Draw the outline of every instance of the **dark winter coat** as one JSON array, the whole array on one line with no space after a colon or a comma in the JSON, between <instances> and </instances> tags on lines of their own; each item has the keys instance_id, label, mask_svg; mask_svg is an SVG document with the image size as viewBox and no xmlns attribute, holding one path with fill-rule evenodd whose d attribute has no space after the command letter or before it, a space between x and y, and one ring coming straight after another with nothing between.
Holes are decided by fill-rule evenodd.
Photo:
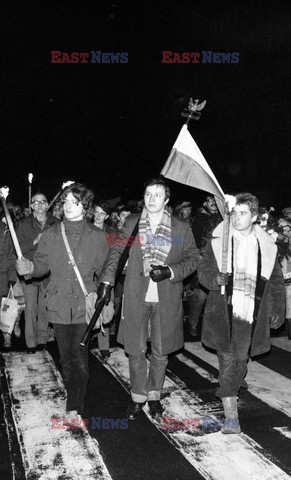
<instances>
[{"instance_id":1,"label":"dark winter coat","mask_svg":"<svg viewBox=\"0 0 291 480\"><path fill-rule=\"evenodd\" d=\"M199 256L191 230L187 222L183 222L172 216L171 220L172 224L172 238L182 238L181 245L172 245L164 265L170 266L174 274L173 280L167 279L158 283L162 345L162 351L164 355L180 349L184 344L183 329L183 309L182 305L183 279L196 270ZM142 311L150 277L144 275L142 253L139 243L136 239L130 250L124 285L124 295L121 319L118 335L118 341L124 345L125 351L129 354L138 355L140 351L139 346L141 335ZM127 217L124 229L124 235L130 236L138 219L138 214Z\"/></svg>"},{"instance_id":2,"label":"dark winter coat","mask_svg":"<svg viewBox=\"0 0 291 480\"><path fill-rule=\"evenodd\" d=\"M284 321L285 301L284 283L281 269L276 254L276 247L272 238L259 227L255 227L260 230L259 249L259 255L268 255L273 268L270 278L267 280L260 276L260 265L258 265L258 276L255 295L255 313L252 333L252 337L250 355L255 356L267 352L270 348L270 317L273 315L279 315L282 325ZM227 299L227 287L224 295L221 294L221 287L217 285L216 278L219 271L218 264L214 252L222 252L222 236L217 236L209 241L205 250L201 261L198 267L198 274L199 282L210 291L207 300L204 313L202 331L202 342L208 347L217 350L225 350L229 347L231 336L231 326L232 318L229 317Z\"/></svg>"},{"instance_id":3,"label":"dark winter coat","mask_svg":"<svg viewBox=\"0 0 291 480\"><path fill-rule=\"evenodd\" d=\"M67 253L61 232L60 222L44 232L39 243L38 248L33 260L34 268L34 274L37 278L51 272L50 281L46 289L46 304L50 322L66 324L73 323L85 323L85 298ZM96 291L96 286L93 279L95 273L101 282L102 280L114 285L115 274L120 254L118 248L107 246L107 238L104 232L84 220L83 232L74 249L70 243L70 236L68 239L72 252L88 293Z\"/></svg>"},{"instance_id":4,"label":"dark winter coat","mask_svg":"<svg viewBox=\"0 0 291 480\"><path fill-rule=\"evenodd\" d=\"M0 297L5 296L8 292L8 281L17 281L17 276L15 266L15 259L14 248L11 240L9 231L5 223L0 222Z\"/></svg>"}]
</instances>

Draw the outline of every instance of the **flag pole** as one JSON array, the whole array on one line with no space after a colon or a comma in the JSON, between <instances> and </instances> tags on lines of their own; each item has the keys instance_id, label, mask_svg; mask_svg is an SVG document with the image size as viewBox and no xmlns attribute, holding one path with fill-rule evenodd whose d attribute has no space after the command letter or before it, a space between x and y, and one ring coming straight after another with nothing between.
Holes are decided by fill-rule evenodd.
<instances>
[{"instance_id":1,"label":"flag pole","mask_svg":"<svg viewBox=\"0 0 291 480\"><path fill-rule=\"evenodd\" d=\"M222 252L222 270L221 268L222 273L227 273L228 261L228 255L229 237L230 219L228 202L225 202L224 214L223 223L223 231ZM221 294L224 295L225 291L225 285L221 286Z\"/></svg>"}]
</instances>

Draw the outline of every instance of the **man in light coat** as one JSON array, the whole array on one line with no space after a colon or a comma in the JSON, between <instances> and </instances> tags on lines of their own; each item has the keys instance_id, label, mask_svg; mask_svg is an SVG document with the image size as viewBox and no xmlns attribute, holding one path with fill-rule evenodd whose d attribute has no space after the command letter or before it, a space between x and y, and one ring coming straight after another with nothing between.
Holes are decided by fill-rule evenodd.
<instances>
[{"instance_id":1,"label":"man in light coat","mask_svg":"<svg viewBox=\"0 0 291 480\"><path fill-rule=\"evenodd\" d=\"M246 374L249 355L254 356L267 352L270 348L270 328L278 328L284 321L285 295L283 278L277 257L277 247L273 238L264 231L260 226L255 224L257 218L259 205L256 197L249 193L242 193L235 196L236 203L231 212L227 273L221 273L223 223L219 224L213 232L212 238L205 249L198 271L199 282L210 291L206 303L203 321L202 334L202 343L208 347L217 350L219 362L219 388L216 395L222 399L226 420L221 428L222 433L240 433L237 406L237 396L241 387L248 388L244 378ZM221 294L221 286L226 286L225 293Z\"/></svg>"},{"instance_id":2,"label":"man in light coat","mask_svg":"<svg viewBox=\"0 0 291 480\"><path fill-rule=\"evenodd\" d=\"M144 198L145 205L140 217L136 215L127 216L123 231L132 245L130 250L124 287L124 298L120 326L118 334L118 341L124 345L125 351L129 357L129 364L131 387L131 402L128 409L127 415L130 420L135 420L140 413L144 404L148 401L151 415L156 418L161 416L163 411L160 401L161 395L169 353L176 351L183 346L183 320L182 297L183 288L182 281L196 270L199 256L193 235L188 224L179 220L171 215L167 207L170 196L170 191L168 186L163 180L155 179L150 181L145 185ZM151 352L149 373L147 374L146 354L148 335L151 341ZM132 231L138 221L138 232L134 239L129 237Z\"/></svg>"}]
</instances>

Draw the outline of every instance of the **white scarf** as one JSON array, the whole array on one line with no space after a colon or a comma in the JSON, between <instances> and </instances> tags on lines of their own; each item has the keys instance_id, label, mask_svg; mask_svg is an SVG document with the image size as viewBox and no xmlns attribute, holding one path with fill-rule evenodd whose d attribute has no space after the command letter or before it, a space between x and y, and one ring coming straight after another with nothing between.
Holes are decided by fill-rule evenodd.
<instances>
[{"instance_id":1,"label":"white scarf","mask_svg":"<svg viewBox=\"0 0 291 480\"><path fill-rule=\"evenodd\" d=\"M275 244L275 240L258 225L254 225L251 235L250 243L242 244L240 249L239 238L235 237L243 237L230 224L228 258L228 266L227 270L230 274L232 270L231 260L232 258L232 237L234 245L234 256L233 254L234 263L233 267L235 272L238 264L239 269L244 268L247 276L250 275L250 279L242 276L244 284L239 284L239 279L238 272L236 276L237 281L237 285L234 285L234 294L232 298L233 308L233 313L248 322L253 323L253 310L254 304L251 299L253 294L251 292L254 285L252 280L255 272L255 280L257 277L258 251L254 252L258 247L256 242L259 242L261 253L261 277L267 280L269 279L273 270L277 253L277 247ZM221 272L222 264L222 251L223 221L213 231L211 243L218 267ZM255 246L254 251L251 251L252 245ZM245 263L244 258L248 259Z\"/></svg>"},{"instance_id":2,"label":"white scarf","mask_svg":"<svg viewBox=\"0 0 291 480\"><path fill-rule=\"evenodd\" d=\"M254 232L251 232L248 236L242 235L238 230L233 230L234 247L233 266L233 293L232 297L233 313L236 317L249 323L253 323L253 317L255 301L255 293L257 277L258 251L258 242Z\"/></svg>"}]
</instances>

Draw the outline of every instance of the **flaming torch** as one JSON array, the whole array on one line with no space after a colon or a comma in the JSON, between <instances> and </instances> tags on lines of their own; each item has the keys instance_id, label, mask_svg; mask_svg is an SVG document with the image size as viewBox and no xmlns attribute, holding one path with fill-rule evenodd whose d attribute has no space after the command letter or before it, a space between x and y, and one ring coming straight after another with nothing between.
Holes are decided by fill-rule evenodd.
<instances>
[{"instance_id":1,"label":"flaming torch","mask_svg":"<svg viewBox=\"0 0 291 480\"><path fill-rule=\"evenodd\" d=\"M28 201L29 207L29 212L31 215L31 187L33 176L33 174L31 173L28 174L29 190L29 203Z\"/></svg>"}]
</instances>

